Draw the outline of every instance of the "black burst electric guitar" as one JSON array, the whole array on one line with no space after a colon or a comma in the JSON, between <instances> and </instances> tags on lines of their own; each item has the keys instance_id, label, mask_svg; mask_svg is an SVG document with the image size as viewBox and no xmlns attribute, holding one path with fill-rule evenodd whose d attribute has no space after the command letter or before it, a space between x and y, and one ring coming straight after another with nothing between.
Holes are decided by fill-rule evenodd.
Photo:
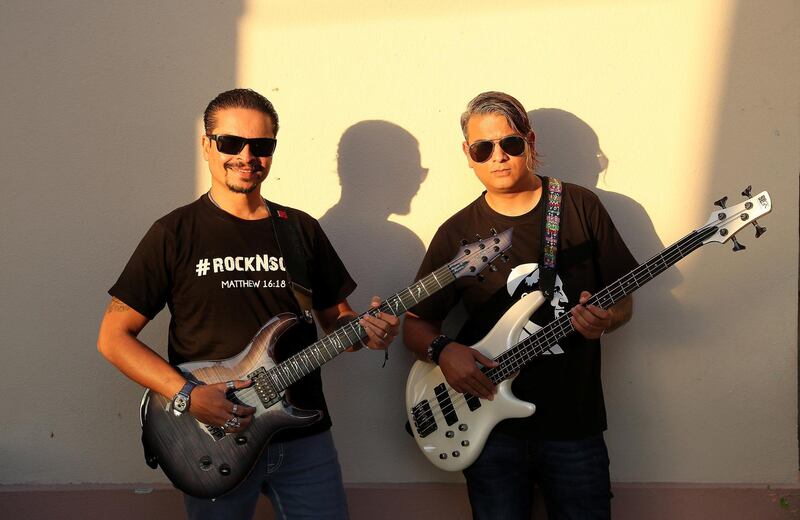
<instances>
[{"instance_id":1,"label":"black burst electric guitar","mask_svg":"<svg viewBox=\"0 0 800 520\"><path fill-rule=\"evenodd\" d=\"M253 379L253 386L231 392L230 399L256 408L251 425L243 432L228 434L220 427L203 424L187 413L175 417L171 410L171 400L157 393L146 391L141 403L142 439L149 453L147 462L155 467L156 462L176 487L187 494L201 498L216 498L232 490L247 477L272 436L279 430L310 425L322 418L322 411L296 409L284 396L286 388L360 342L367 335L358 322L361 315L281 363L275 363L272 357L273 347L282 333L297 322L298 318L289 312L276 316L263 326L240 354L226 360L183 363L179 368L187 378L209 384L241 379ZM512 229L499 234L492 230L492 236L462 247L452 261L408 287L383 301L380 307L366 312L375 316L379 311L398 316L414 305L461 277L476 275L498 257L505 259L504 253L511 245Z\"/></svg>"}]
</instances>

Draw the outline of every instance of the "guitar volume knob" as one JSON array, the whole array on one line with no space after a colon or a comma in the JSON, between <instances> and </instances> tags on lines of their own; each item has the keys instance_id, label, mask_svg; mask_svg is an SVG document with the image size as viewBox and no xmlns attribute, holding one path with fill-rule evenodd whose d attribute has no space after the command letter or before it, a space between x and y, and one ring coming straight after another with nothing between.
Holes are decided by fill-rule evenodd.
<instances>
[{"instance_id":1,"label":"guitar volume knob","mask_svg":"<svg viewBox=\"0 0 800 520\"><path fill-rule=\"evenodd\" d=\"M209 471L212 467L212 459L208 456L204 456L199 459L199 466L202 471Z\"/></svg>"}]
</instances>

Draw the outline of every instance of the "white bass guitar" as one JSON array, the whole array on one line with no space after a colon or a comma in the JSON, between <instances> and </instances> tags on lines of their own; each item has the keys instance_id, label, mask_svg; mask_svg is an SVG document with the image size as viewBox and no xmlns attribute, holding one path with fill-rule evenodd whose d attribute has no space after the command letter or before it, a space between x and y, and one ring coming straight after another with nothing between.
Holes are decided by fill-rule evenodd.
<instances>
[{"instance_id":1,"label":"white bass guitar","mask_svg":"<svg viewBox=\"0 0 800 520\"><path fill-rule=\"evenodd\" d=\"M483 372L498 386L494 401L483 400L469 394L461 394L451 389L438 366L429 362L417 361L412 367L406 383L406 411L415 440L425 456L436 466L446 471L459 471L471 465L480 454L489 434L496 424L504 419L528 417L535 412L536 405L516 398L511 391L512 381L521 368L566 336L574 332L568 312L520 342L521 334L530 317L546 299L536 290L516 302L484 338L472 347L500 364L493 369L483 368ZM607 309L695 250L707 243L733 241L735 252L745 248L733 236L749 223L755 226L757 238L767 230L757 224L756 219L771 212L771 199L766 191L751 197L750 186L741 194L749 199L731 208L725 208L727 197L715 202L721 209L712 213L705 225L694 231L592 296L589 303Z\"/></svg>"}]
</instances>

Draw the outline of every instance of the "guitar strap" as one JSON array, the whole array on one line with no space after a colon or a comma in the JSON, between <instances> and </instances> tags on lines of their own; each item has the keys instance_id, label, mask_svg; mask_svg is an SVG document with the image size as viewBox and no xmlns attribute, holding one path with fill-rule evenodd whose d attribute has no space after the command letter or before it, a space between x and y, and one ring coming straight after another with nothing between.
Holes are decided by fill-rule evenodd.
<instances>
[{"instance_id":1,"label":"guitar strap","mask_svg":"<svg viewBox=\"0 0 800 520\"><path fill-rule=\"evenodd\" d=\"M539 287L546 299L551 299L554 293L556 276L557 254L559 243L559 235L561 214L562 192L563 187L561 181L552 177L544 177L542 182L544 191L543 195L548 199L544 217L542 219L542 259L539 269Z\"/></svg>"},{"instance_id":2,"label":"guitar strap","mask_svg":"<svg viewBox=\"0 0 800 520\"><path fill-rule=\"evenodd\" d=\"M306 255L299 238L301 232L299 220L293 212L287 212L285 207L264 199L270 214L272 225L279 251L285 261L290 288L300 308L303 319L308 323L313 323L311 282Z\"/></svg>"}]
</instances>

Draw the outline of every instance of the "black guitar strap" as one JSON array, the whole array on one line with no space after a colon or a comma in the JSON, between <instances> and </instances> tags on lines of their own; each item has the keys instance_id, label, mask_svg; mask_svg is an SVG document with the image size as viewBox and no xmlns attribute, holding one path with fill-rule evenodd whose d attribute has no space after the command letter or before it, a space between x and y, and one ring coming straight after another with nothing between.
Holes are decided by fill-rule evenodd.
<instances>
[{"instance_id":1,"label":"black guitar strap","mask_svg":"<svg viewBox=\"0 0 800 520\"><path fill-rule=\"evenodd\" d=\"M562 195L562 184L560 180L550 177L542 177L543 192L542 196L547 198L547 205L542 220L542 257L539 269L539 287L546 299L551 299L554 293L556 277L557 255L559 244L559 237Z\"/></svg>"},{"instance_id":2,"label":"black guitar strap","mask_svg":"<svg viewBox=\"0 0 800 520\"><path fill-rule=\"evenodd\" d=\"M299 220L293 212L288 212L285 207L264 199L269 211L275 236L279 250L286 264L288 278L291 290L301 310L304 320L308 323L313 323L311 280L306 255L299 239L301 231Z\"/></svg>"}]
</instances>

